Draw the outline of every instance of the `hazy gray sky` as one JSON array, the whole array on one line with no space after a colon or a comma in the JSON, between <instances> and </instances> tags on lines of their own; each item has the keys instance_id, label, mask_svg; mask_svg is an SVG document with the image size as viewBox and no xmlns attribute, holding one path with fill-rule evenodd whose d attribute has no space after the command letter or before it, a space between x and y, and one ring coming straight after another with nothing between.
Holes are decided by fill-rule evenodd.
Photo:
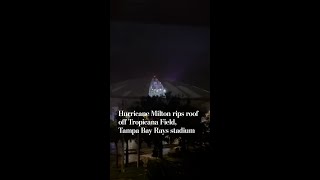
<instances>
[{"instance_id":1,"label":"hazy gray sky","mask_svg":"<svg viewBox=\"0 0 320 180\"><path fill-rule=\"evenodd\" d=\"M210 58L210 32L209 28L199 27L177 26L171 25L143 24L118 22L111 22L110 36L111 40L110 44L111 64L111 81L114 82L133 78L137 78L156 75L160 78L167 78L181 81L205 88L209 90Z\"/></svg>"}]
</instances>

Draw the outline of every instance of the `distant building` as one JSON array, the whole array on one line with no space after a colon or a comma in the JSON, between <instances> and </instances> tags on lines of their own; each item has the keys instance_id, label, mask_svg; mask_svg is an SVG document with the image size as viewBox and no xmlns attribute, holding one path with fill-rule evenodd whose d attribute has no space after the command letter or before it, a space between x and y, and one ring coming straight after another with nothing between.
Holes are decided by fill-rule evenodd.
<instances>
[{"instance_id":1,"label":"distant building","mask_svg":"<svg viewBox=\"0 0 320 180\"><path fill-rule=\"evenodd\" d=\"M160 81L157 77L153 77L150 83L150 78L132 79L122 82L111 84L110 91L110 119L113 120L116 113L119 109L125 109L134 103L140 100L141 97L151 96L161 96L165 97L165 93L170 93L174 96L178 96L182 99L189 99L193 105L209 112L210 108L210 92L201 88L183 83L175 81L165 80Z\"/></svg>"}]
</instances>

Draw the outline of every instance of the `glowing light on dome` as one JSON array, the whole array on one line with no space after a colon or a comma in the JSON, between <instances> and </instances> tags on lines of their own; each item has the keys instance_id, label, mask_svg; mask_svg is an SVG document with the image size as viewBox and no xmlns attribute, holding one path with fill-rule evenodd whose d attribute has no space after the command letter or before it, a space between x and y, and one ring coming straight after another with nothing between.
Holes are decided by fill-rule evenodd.
<instances>
[{"instance_id":1,"label":"glowing light on dome","mask_svg":"<svg viewBox=\"0 0 320 180\"><path fill-rule=\"evenodd\" d=\"M165 96L165 91L163 86L161 82L154 76L152 80L151 81L149 89L149 96L153 97L154 96Z\"/></svg>"}]
</instances>

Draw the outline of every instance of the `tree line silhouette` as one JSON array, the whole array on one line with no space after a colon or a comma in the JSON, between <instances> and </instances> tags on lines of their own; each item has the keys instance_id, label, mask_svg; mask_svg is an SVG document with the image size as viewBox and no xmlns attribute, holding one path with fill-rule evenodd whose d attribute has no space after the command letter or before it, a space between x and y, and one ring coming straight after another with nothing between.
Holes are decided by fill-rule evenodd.
<instances>
[{"instance_id":1,"label":"tree line silhouette","mask_svg":"<svg viewBox=\"0 0 320 180\"><path fill-rule=\"evenodd\" d=\"M210 120L210 115L204 109L200 109L191 103L191 99L182 99L176 96L172 96L170 92L168 92L165 97L153 96L141 97L139 101L137 101L124 110L128 111L149 112L152 110L160 110L166 112L194 112L199 110L199 116L185 116L177 118L174 117L178 126L159 125L158 128L179 128L183 127L187 129L195 129L195 134L189 134L175 133L163 134L151 133L151 135L145 133L133 134L120 134L118 128L118 121L121 121L125 117L120 117L116 115L115 121L110 121L110 142L114 143L116 150L116 166L119 167L119 156L121 160L120 163L122 171L125 166L129 164L129 149L128 145L130 140L133 140L137 142L137 166L140 166L140 151L142 142L144 142L151 148L153 144L152 156L161 159L163 158L163 141L165 141L169 144L178 139L179 141L179 150L181 154L188 152L190 146L195 147L199 150L205 150L209 148L210 143L210 130L209 126ZM150 117L138 117L134 116L129 118L135 120L143 120L141 119L159 121L161 117L154 116ZM139 128L138 126L126 125L123 128ZM125 155L126 160L125 165L123 159ZM149 126L145 126L145 128L154 128ZM120 141L121 146L122 147L117 146ZM124 142L125 142L126 146L124 149ZM120 155L118 154L120 148Z\"/></svg>"}]
</instances>

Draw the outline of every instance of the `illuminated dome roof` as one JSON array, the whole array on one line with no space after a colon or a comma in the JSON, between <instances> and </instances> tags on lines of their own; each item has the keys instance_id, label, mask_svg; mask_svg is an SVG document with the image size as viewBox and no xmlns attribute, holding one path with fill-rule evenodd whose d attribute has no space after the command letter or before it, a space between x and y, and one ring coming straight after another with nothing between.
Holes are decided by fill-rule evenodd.
<instances>
[{"instance_id":1,"label":"illuminated dome roof","mask_svg":"<svg viewBox=\"0 0 320 180\"><path fill-rule=\"evenodd\" d=\"M191 103L195 105L200 108L202 107L206 109L206 110L210 110L210 92L206 90L190 85L179 82L159 79L155 78L150 78L132 79L125 81L113 84L111 84L110 89L110 109L111 113L109 118L112 119L117 111L118 110L129 106L138 100L142 97L151 96L160 96L165 95L166 92L170 93L174 96L178 96L182 98L191 98Z\"/></svg>"},{"instance_id":2,"label":"illuminated dome roof","mask_svg":"<svg viewBox=\"0 0 320 180\"><path fill-rule=\"evenodd\" d=\"M161 82L154 76L154 77L151 81L149 89L149 93L148 95L152 97L155 96L165 96L166 91Z\"/></svg>"},{"instance_id":3,"label":"illuminated dome roof","mask_svg":"<svg viewBox=\"0 0 320 180\"><path fill-rule=\"evenodd\" d=\"M129 98L140 97L150 95L148 96L160 95L160 96L167 92L171 92L172 95L178 96L182 98L189 98L193 99L202 98L210 98L210 92L195 86L190 85L179 82L166 80L160 80L154 77L155 78L149 79L151 78L132 79L125 81L113 84L111 84L110 89L111 95L110 93L111 98ZM151 79L151 84L150 82Z\"/></svg>"}]
</instances>

